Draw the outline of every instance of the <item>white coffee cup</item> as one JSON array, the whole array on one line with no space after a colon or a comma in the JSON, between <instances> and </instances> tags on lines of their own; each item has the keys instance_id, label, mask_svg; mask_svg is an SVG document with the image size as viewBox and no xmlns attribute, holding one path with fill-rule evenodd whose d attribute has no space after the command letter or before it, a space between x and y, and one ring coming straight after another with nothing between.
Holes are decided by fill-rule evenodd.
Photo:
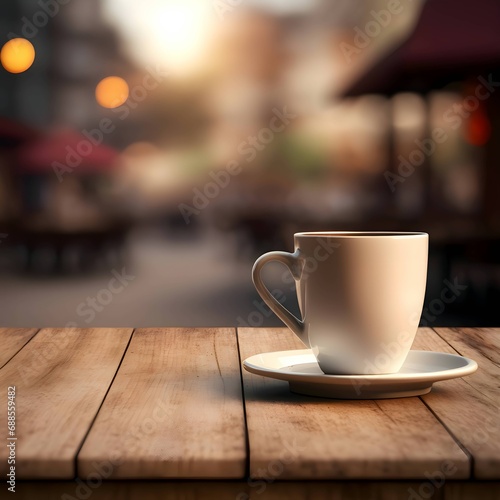
<instances>
[{"instance_id":1,"label":"white coffee cup","mask_svg":"<svg viewBox=\"0 0 500 500\"><path fill-rule=\"evenodd\" d=\"M311 348L323 372L327 374L374 374L395 373L401 368L411 348L422 312L426 283L428 252L428 234L417 232L406 233L392 232L303 232L294 234L295 252L270 252L259 257L253 266L252 275L256 289L268 306L300 339L306 346ZM302 320L298 319L273 296L262 281L261 270L269 261L279 261L288 266L295 280Z\"/></svg>"}]
</instances>

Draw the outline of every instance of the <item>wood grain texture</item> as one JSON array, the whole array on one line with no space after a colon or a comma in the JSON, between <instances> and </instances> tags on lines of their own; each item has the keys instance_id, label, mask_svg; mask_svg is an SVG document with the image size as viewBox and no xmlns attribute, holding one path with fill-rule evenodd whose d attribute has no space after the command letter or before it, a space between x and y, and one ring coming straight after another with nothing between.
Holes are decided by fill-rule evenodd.
<instances>
[{"instance_id":1,"label":"wood grain texture","mask_svg":"<svg viewBox=\"0 0 500 500\"><path fill-rule=\"evenodd\" d=\"M417 337L414 348L461 354L477 361L479 366L477 372L462 379L456 379L435 384L432 392L421 397L425 402L473 458L473 476L483 479L500 479L500 401L499 396L500 380L499 331L471 329L445 329L437 328L439 335L429 330L421 331Z\"/></svg>"},{"instance_id":2,"label":"wood grain texture","mask_svg":"<svg viewBox=\"0 0 500 500\"><path fill-rule=\"evenodd\" d=\"M34 481L17 483L15 500L52 500L56 499L69 500L80 499L107 500L250 500L420 500L498 500L500 496L500 481L480 481L468 482L448 480L443 484L435 478L418 481L305 481L301 482L287 481L278 482L270 478L265 481L153 481L105 481L100 484L96 481L90 483L70 481Z\"/></svg>"},{"instance_id":3,"label":"wood grain texture","mask_svg":"<svg viewBox=\"0 0 500 500\"><path fill-rule=\"evenodd\" d=\"M1 347L0 354L0 368L2 368L17 352L21 350L24 346L36 333L39 330L35 328L0 328L0 343Z\"/></svg>"},{"instance_id":4,"label":"wood grain texture","mask_svg":"<svg viewBox=\"0 0 500 500\"><path fill-rule=\"evenodd\" d=\"M475 482L452 482L445 484L444 489L445 494L444 496L444 500L496 500L500 499L500 482L496 481L480 482L473 481Z\"/></svg>"},{"instance_id":5,"label":"wood grain texture","mask_svg":"<svg viewBox=\"0 0 500 500\"><path fill-rule=\"evenodd\" d=\"M245 482L227 481L191 481L187 482L177 481L105 481L98 485L96 481L88 483L80 480L79 482L54 482L40 481L20 484L13 499L20 500L73 500L78 499L101 500L224 500L246 500L248 496L245 496L248 486Z\"/></svg>"},{"instance_id":6,"label":"wood grain texture","mask_svg":"<svg viewBox=\"0 0 500 500\"><path fill-rule=\"evenodd\" d=\"M102 484L68 481L60 482L39 481L18 484L15 499L20 500L71 500L75 498L97 500L246 500L374 500L422 500L431 498L435 500L498 500L500 496L500 482L477 482L469 483L449 481L442 485L437 482L433 484L430 480L406 482L398 481L340 481L334 482L316 481L312 482L274 481L271 478L267 481L154 481L106 481Z\"/></svg>"},{"instance_id":7,"label":"wood grain texture","mask_svg":"<svg viewBox=\"0 0 500 500\"><path fill-rule=\"evenodd\" d=\"M16 470L17 478L73 478L75 471L74 463L76 454L96 414L116 371L132 333L132 329L42 329L0 372L0 408L6 408L7 386L16 386L17 436L17 449ZM0 474L5 475L7 468L7 446L0 446ZM6 424L0 427L0 442L6 443Z\"/></svg>"},{"instance_id":8,"label":"wood grain texture","mask_svg":"<svg viewBox=\"0 0 500 500\"><path fill-rule=\"evenodd\" d=\"M135 332L127 353L111 389L78 457L78 475L84 478L95 471L99 464L107 464L111 467L107 478L239 478L244 477L246 458L245 429L239 364L235 329L140 329Z\"/></svg>"},{"instance_id":9,"label":"wood grain texture","mask_svg":"<svg viewBox=\"0 0 500 500\"><path fill-rule=\"evenodd\" d=\"M266 477L274 473L277 479L318 479L363 478L367 479L422 478L441 470L449 460L455 467L453 479L467 478L471 471L469 458L419 398L370 401L348 401L332 400L296 395L289 392L288 383L251 374L243 370L245 402L250 451L250 471L252 478ZM288 329L262 329L240 328L238 332L241 359L260 352L304 348Z\"/></svg>"},{"instance_id":10,"label":"wood grain texture","mask_svg":"<svg viewBox=\"0 0 500 500\"><path fill-rule=\"evenodd\" d=\"M459 353L464 356L474 359L478 364L480 368L473 376L466 379L472 385L485 396L486 396L500 405L500 328L436 328L435 330L438 334L441 337Z\"/></svg>"}]
</instances>

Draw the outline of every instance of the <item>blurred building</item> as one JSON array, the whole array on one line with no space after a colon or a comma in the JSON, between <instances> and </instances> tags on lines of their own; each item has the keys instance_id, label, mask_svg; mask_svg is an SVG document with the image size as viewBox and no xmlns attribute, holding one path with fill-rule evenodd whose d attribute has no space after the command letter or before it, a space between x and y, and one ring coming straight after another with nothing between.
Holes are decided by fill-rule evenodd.
<instances>
[{"instance_id":1,"label":"blurred building","mask_svg":"<svg viewBox=\"0 0 500 500\"><path fill-rule=\"evenodd\" d=\"M40 6L35 2L16 2L10 1L0 4L0 33L2 33L2 45L10 39L20 37L36 40L37 51L35 62L28 73L22 73L14 76L4 71L0 71L0 115L30 125L40 127L45 126L50 121L52 110L51 106L52 82L50 67L51 52L50 45L50 30L53 22L43 11L38 22L43 27L39 28L33 24L33 17L40 13Z\"/></svg>"},{"instance_id":2,"label":"blurred building","mask_svg":"<svg viewBox=\"0 0 500 500\"><path fill-rule=\"evenodd\" d=\"M385 212L390 219L396 219L405 226L423 227L431 235L431 269L428 296L436 295L447 277L458 278L469 291L468 299L461 304L472 314L480 312L492 318L499 295L500 275L500 210L498 161L500 156L499 137L500 96L496 90L500 85L500 36L496 25L500 15L500 4L492 0L483 0L471 11L469 3L464 1L438 0L425 4L413 28L403 40L383 56L375 59L344 90L343 95L357 102L374 94L390 97L383 106L390 120L385 145L389 154L383 173L388 187Z\"/></svg>"},{"instance_id":3,"label":"blurred building","mask_svg":"<svg viewBox=\"0 0 500 500\"><path fill-rule=\"evenodd\" d=\"M73 126L79 129L95 125L98 117L103 114L103 110L96 101L94 90L97 84L101 79L111 75L127 76L134 71L134 65L123 53L117 33L103 18L101 0L75 0L65 5L53 19L50 37L50 43L52 52L49 65L51 76L51 123L56 126Z\"/></svg>"},{"instance_id":4,"label":"blurred building","mask_svg":"<svg viewBox=\"0 0 500 500\"><path fill-rule=\"evenodd\" d=\"M29 267L42 253L59 266L67 253L78 251L81 259L90 257L105 245L123 241L123 223L128 214L116 214L117 206L110 206L115 199L108 188L115 155L104 144L121 144L121 131L114 134L99 133L92 143L85 134L98 128L102 119L111 113L98 106L95 94L96 85L103 78L112 75L127 75L134 72L135 68L121 50L119 40L113 28L104 22L99 0L75 1L67 4L28 2L7 2L0 7L3 30L7 38L24 37L32 42L36 54L34 64L26 73L17 74L0 71L1 96L6 98L0 103L0 114L4 117L2 161L2 183L5 194L0 201L5 218L2 226L9 235L7 246L16 246ZM31 124L38 132L13 135L9 130L23 127L17 123Z\"/></svg>"}]
</instances>

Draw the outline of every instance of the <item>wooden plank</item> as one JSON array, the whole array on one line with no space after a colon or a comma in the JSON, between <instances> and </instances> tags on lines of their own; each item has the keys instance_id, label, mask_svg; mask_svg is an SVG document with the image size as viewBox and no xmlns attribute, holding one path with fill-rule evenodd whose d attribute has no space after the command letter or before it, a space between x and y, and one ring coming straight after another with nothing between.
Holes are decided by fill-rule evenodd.
<instances>
[{"instance_id":1,"label":"wooden plank","mask_svg":"<svg viewBox=\"0 0 500 500\"><path fill-rule=\"evenodd\" d=\"M327 482L323 481L285 482L270 482L258 481L250 482L246 492L248 496L242 499L249 498L267 500L301 500L305 499L326 500L422 500L422 497L416 496L412 498L412 492L418 492L422 483L415 481L410 482L394 481L361 481L336 481ZM437 489L433 492L432 500L444 500L444 492Z\"/></svg>"},{"instance_id":2,"label":"wooden plank","mask_svg":"<svg viewBox=\"0 0 500 500\"><path fill-rule=\"evenodd\" d=\"M0 344L2 348L0 352L0 368L4 366L17 352L21 350L28 341L36 334L37 330L36 328L0 328Z\"/></svg>"},{"instance_id":3,"label":"wooden plank","mask_svg":"<svg viewBox=\"0 0 500 500\"><path fill-rule=\"evenodd\" d=\"M192 500L196 499L211 500L231 499L240 500L256 499L261 500L301 500L305 499L324 500L421 500L431 498L435 500L498 500L500 491L500 482L475 482L469 483L449 481L443 484L436 478L422 481L328 481L301 482L291 481L227 481L106 481L100 485L97 480L89 483L83 482L39 482L19 483L16 493L16 500L52 500L56 499L69 500L88 498L92 500Z\"/></svg>"},{"instance_id":4,"label":"wooden plank","mask_svg":"<svg viewBox=\"0 0 500 500\"><path fill-rule=\"evenodd\" d=\"M83 479L96 471L96 464L110 464L109 478L240 478L244 476L246 457L245 428L236 334L234 329L179 329L140 329L135 332L128 351L111 389L78 458L78 473Z\"/></svg>"},{"instance_id":5,"label":"wooden plank","mask_svg":"<svg viewBox=\"0 0 500 500\"><path fill-rule=\"evenodd\" d=\"M498 500L500 496L500 482L468 482L446 481L443 485L437 478L420 481L405 482L399 481L348 481L326 482L322 481L306 482L274 482L271 477L268 481L153 481L105 481L101 483L96 480L89 482L60 481L56 482L42 481L24 482L18 483L15 498L19 500L52 500L56 499L69 500L81 499L102 500L193 500L197 499L210 500L232 499L237 500L301 500L305 499L324 500L422 500L431 498L435 500Z\"/></svg>"},{"instance_id":6,"label":"wooden plank","mask_svg":"<svg viewBox=\"0 0 500 500\"><path fill-rule=\"evenodd\" d=\"M304 482L251 480L246 482L222 481L160 481L107 481L101 482L95 478L93 482L43 481L17 482L16 491L16 498L20 500L53 500L57 498L64 500L73 500L81 498L92 498L92 500L181 500L192 499L217 500L224 499L247 500L251 498L266 500L300 500L307 499L330 500L364 500L368 499L387 500L421 500L429 498L436 500L498 500L500 496L500 483L492 481L484 482L447 481L443 484L436 478L420 481L333 481L329 482L321 481Z\"/></svg>"},{"instance_id":7,"label":"wooden plank","mask_svg":"<svg viewBox=\"0 0 500 500\"><path fill-rule=\"evenodd\" d=\"M404 478L426 478L426 474L433 474L441 471L448 461L454 465L453 479L467 478L470 472L470 460L419 398L368 401L339 401L296 395L289 392L288 383L251 374L243 371L244 391L250 451L250 477L265 477L276 470L280 471L278 479L360 478L369 479ZM286 329L263 329L241 328L238 332L241 359L262 352L302 348L300 342Z\"/></svg>"},{"instance_id":8,"label":"wooden plank","mask_svg":"<svg viewBox=\"0 0 500 500\"><path fill-rule=\"evenodd\" d=\"M7 386L16 386L17 445L16 478L73 478L75 471L75 456L95 416L116 371L132 333L132 329L42 329L0 372L0 408L7 409ZM0 446L0 473L4 476L7 470L7 446ZM0 442L7 443L7 427L3 424L0 428Z\"/></svg>"},{"instance_id":9,"label":"wooden plank","mask_svg":"<svg viewBox=\"0 0 500 500\"><path fill-rule=\"evenodd\" d=\"M472 377L466 379L472 384L482 393L500 405L500 328L436 328L435 331L460 354L476 360L480 368Z\"/></svg>"},{"instance_id":10,"label":"wooden plank","mask_svg":"<svg viewBox=\"0 0 500 500\"><path fill-rule=\"evenodd\" d=\"M500 482L492 481L487 482L451 482L445 485L444 489L445 493L444 500L498 500L500 497Z\"/></svg>"},{"instance_id":11,"label":"wooden plank","mask_svg":"<svg viewBox=\"0 0 500 500\"><path fill-rule=\"evenodd\" d=\"M192 500L200 499L207 500L222 500L226 499L244 500L249 497L244 496L248 486L242 482L227 481L223 482L211 481L191 481L187 482L175 481L109 481L99 482L96 477L93 481L63 482L53 482L41 481L19 484L14 499L19 500L80 500L84 499L95 500Z\"/></svg>"},{"instance_id":12,"label":"wooden plank","mask_svg":"<svg viewBox=\"0 0 500 500\"><path fill-rule=\"evenodd\" d=\"M478 371L462 379L450 380L435 384L432 392L421 397L425 402L473 458L473 473L475 477L483 479L500 479L500 410L498 392L500 381L500 369L492 360L496 354L494 345L497 339L488 340L497 333L488 334L466 330L436 329L440 336L428 328L419 332L413 348L461 354L476 360L479 365ZM443 340L442 336L448 340Z\"/></svg>"},{"instance_id":13,"label":"wooden plank","mask_svg":"<svg viewBox=\"0 0 500 500\"><path fill-rule=\"evenodd\" d=\"M470 353L477 353L499 366L500 366L500 328L433 328L437 333L455 347Z\"/></svg>"}]
</instances>

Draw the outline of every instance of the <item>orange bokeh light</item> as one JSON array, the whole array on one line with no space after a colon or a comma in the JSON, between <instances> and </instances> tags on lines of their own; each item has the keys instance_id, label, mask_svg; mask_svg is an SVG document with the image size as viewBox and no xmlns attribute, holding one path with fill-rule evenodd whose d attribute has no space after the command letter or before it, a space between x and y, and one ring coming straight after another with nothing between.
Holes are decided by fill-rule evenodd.
<instances>
[{"instance_id":1,"label":"orange bokeh light","mask_svg":"<svg viewBox=\"0 0 500 500\"><path fill-rule=\"evenodd\" d=\"M23 38L14 38L4 44L0 53L0 60L2 65L5 69L7 71L15 74L24 72L32 66L35 58L35 50L31 42Z\"/></svg>"},{"instance_id":2,"label":"orange bokeh light","mask_svg":"<svg viewBox=\"0 0 500 500\"><path fill-rule=\"evenodd\" d=\"M111 76L105 78L98 83L95 93L97 102L103 107L108 108L115 108L120 106L128 100L129 92L129 88L127 83L123 78L115 76Z\"/></svg>"}]
</instances>

